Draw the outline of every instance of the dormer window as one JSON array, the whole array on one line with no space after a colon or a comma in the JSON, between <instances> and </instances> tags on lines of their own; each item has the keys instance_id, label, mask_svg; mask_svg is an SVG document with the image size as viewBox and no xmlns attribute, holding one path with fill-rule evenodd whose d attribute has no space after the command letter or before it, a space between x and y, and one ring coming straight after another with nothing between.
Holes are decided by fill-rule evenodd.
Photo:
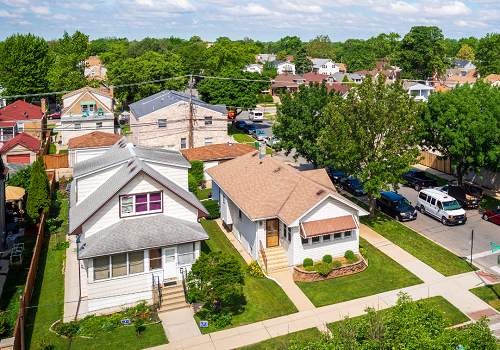
<instances>
[{"instance_id":1,"label":"dormer window","mask_svg":"<svg viewBox=\"0 0 500 350\"><path fill-rule=\"evenodd\" d=\"M129 195L120 196L120 217L145 214L162 212L162 192L156 192L152 193L148 193Z\"/></svg>"}]
</instances>

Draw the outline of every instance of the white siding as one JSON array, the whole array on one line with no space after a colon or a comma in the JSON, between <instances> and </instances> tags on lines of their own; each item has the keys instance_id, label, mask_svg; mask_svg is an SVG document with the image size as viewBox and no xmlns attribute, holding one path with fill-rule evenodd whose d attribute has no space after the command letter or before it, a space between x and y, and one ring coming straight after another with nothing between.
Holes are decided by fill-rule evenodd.
<instances>
[{"instance_id":1,"label":"white siding","mask_svg":"<svg viewBox=\"0 0 500 350\"><path fill-rule=\"evenodd\" d=\"M217 161L210 161L208 162L204 162L204 171L205 169L204 176L204 180L212 180L212 179L208 173L205 171L210 168L218 165L220 163Z\"/></svg>"},{"instance_id":2,"label":"white siding","mask_svg":"<svg viewBox=\"0 0 500 350\"><path fill-rule=\"evenodd\" d=\"M258 242L256 238L257 223L252 221L247 217L243 211L241 213L241 218L239 218L239 208L229 199L229 210L231 213L231 215L234 219L233 228L233 232L235 236L241 243L244 249L251 255L253 260L257 260L258 254L259 246Z\"/></svg>"},{"instance_id":3,"label":"white siding","mask_svg":"<svg viewBox=\"0 0 500 350\"><path fill-rule=\"evenodd\" d=\"M175 166L174 165L162 164L154 162L145 161L150 167L159 172L159 173L172 180L186 189L188 189L188 173L187 168Z\"/></svg>"},{"instance_id":4,"label":"white siding","mask_svg":"<svg viewBox=\"0 0 500 350\"><path fill-rule=\"evenodd\" d=\"M85 176L76 180L77 182L77 197L78 203L85 199L89 194L100 186L113 175L119 170L122 165L116 165L116 166Z\"/></svg>"},{"instance_id":5,"label":"white siding","mask_svg":"<svg viewBox=\"0 0 500 350\"><path fill-rule=\"evenodd\" d=\"M114 134L114 119L109 119L92 118L88 120L84 120L80 118L81 119L63 120L61 121L62 139L62 144L67 144L71 138L88 134L94 131L99 131ZM96 128L96 122L102 122L102 128ZM79 123L81 124L81 129L75 129L74 125Z\"/></svg>"},{"instance_id":6,"label":"white siding","mask_svg":"<svg viewBox=\"0 0 500 350\"><path fill-rule=\"evenodd\" d=\"M289 265L293 265L294 259L294 239L293 241L294 230L296 230L296 228L290 227L292 230L292 235L291 242L288 242L287 238L284 236L286 233L284 230L284 225L280 220L280 243L284 250L285 250L285 254L287 258Z\"/></svg>"},{"instance_id":7,"label":"white siding","mask_svg":"<svg viewBox=\"0 0 500 350\"><path fill-rule=\"evenodd\" d=\"M314 221L332 218L344 216L353 214L357 216L357 211L343 203L330 197L326 199L318 205L303 217L299 220L302 222Z\"/></svg>"},{"instance_id":8,"label":"white siding","mask_svg":"<svg viewBox=\"0 0 500 350\"><path fill-rule=\"evenodd\" d=\"M233 222L231 214L228 208L228 203L229 199L227 195L220 188L220 196L219 200L220 212L221 219L228 225L233 224Z\"/></svg>"},{"instance_id":9,"label":"white siding","mask_svg":"<svg viewBox=\"0 0 500 350\"><path fill-rule=\"evenodd\" d=\"M77 93L70 97L64 98L63 101L63 107L66 108L67 108L72 105L74 101L79 98L81 94L79 94Z\"/></svg>"},{"instance_id":10,"label":"white siding","mask_svg":"<svg viewBox=\"0 0 500 350\"><path fill-rule=\"evenodd\" d=\"M79 162L93 158L99 156L103 154L108 150L111 148L109 147L104 147L100 148L80 149L75 149L74 152L75 157L74 159L74 163ZM70 163L70 167L74 166Z\"/></svg>"},{"instance_id":11,"label":"white siding","mask_svg":"<svg viewBox=\"0 0 500 350\"><path fill-rule=\"evenodd\" d=\"M145 174L139 174L116 195L99 209L88 221L83 224L83 234L87 237L98 231L115 223L120 220L119 196L129 194L142 193L163 190L163 202L164 214L170 216L194 222L197 222L197 209L173 193ZM131 218L131 219L140 217L139 215Z\"/></svg>"}]
</instances>

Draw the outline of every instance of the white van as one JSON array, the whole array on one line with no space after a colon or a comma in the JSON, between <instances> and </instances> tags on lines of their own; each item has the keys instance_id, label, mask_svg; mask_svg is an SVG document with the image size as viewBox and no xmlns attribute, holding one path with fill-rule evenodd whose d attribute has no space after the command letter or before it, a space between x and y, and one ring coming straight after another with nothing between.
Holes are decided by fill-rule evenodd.
<instances>
[{"instance_id":1,"label":"white van","mask_svg":"<svg viewBox=\"0 0 500 350\"><path fill-rule=\"evenodd\" d=\"M263 113L264 112L256 111L250 111L249 114L249 120L252 120L254 122L262 122L264 120Z\"/></svg>"},{"instance_id":2,"label":"white van","mask_svg":"<svg viewBox=\"0 0 500 350\"><path fill-rule=\"evenodd\" d=\"M445 225L450 225L465 224L467 220L466 213L460 206L456 199L435 189L420 190L417 201L417 206L419 207L422 214L427 214L433 216L439 220Z\"/></svg>"}]
</instances>

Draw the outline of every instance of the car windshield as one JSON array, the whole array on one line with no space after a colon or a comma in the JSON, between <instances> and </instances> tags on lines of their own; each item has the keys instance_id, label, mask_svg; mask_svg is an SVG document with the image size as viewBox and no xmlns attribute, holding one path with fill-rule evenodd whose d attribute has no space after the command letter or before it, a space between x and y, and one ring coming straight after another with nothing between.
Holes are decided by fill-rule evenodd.
<instances>
[{"instance_id":1,"label":"car windshield","mask_svg":"<svg viewBox=\"0 0 500 350\"><path fill-rule=\"evenodd\" d=\"M456 210L461 208L457 201L455 199L454 201L442 202L445 211L446 210Z\"/></svg>"},{"instance_id":2,"label":"car windshield","mask_svg":"<svg viewBox=\"0 0 500 350\"><path fill-rule=\"evenodd\" d=\"M265 134L265 132L261 130L257 130L257 134Z\"/></svg>"},{"instance_id":3,"label":"car windshield","mask_svg":"<svg viewBox=\"0 0 500 350\"><path fill-rule=\"evenodd\" d=\"M359 180L357 179L353 179L351 180L350 181L352 186L355 187L359 187L363 185L359 182Z\"/></svg>"},{"instance_id":4,"label":"car windshield","mask_svg":"<svg viewBox=\"0 0 500 350\"><path fill-rule=\"evenodd\" d=\"M409 206L412 204L405 198L401 199L397 202L397 207L400 208L404 208Z\"/></svg>"}]
</instances>

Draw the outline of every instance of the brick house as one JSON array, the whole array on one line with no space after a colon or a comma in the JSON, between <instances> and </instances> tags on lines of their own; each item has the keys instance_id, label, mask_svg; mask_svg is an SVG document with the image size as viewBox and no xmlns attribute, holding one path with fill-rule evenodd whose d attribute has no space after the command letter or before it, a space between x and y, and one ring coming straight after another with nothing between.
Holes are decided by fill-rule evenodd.
<instances>
[{"instance_id":1,"label":"brick house","mask_svg":"<svg viewBox=\"0 0 500 350\"><path fill-rule=\"evenodd\" d=\"M173 150L178 150L228 142L227 127L227 111L225 105L211 105L193 97L192 136L192 145L189 138L190 120L189 122L190 99L189 95L170 90L165 90L130 105L130 130L134 144L143 146L167 148Z\"/></svg>"},{"instance_id":2,"label":"brick house","mask_svg":"<svg viewBox=\"0 0 500 350\"><path fill-rule=\"evenodd\" d=\"M46 126L46 118L42 112L45 108L44 100L42 100L42 108L30 103L19 100L11 104L0 110L0 146L13 138L19 133L25 132L39 140L43 140L45 134L44 130Z\"/></svg>"}]
</instances>

